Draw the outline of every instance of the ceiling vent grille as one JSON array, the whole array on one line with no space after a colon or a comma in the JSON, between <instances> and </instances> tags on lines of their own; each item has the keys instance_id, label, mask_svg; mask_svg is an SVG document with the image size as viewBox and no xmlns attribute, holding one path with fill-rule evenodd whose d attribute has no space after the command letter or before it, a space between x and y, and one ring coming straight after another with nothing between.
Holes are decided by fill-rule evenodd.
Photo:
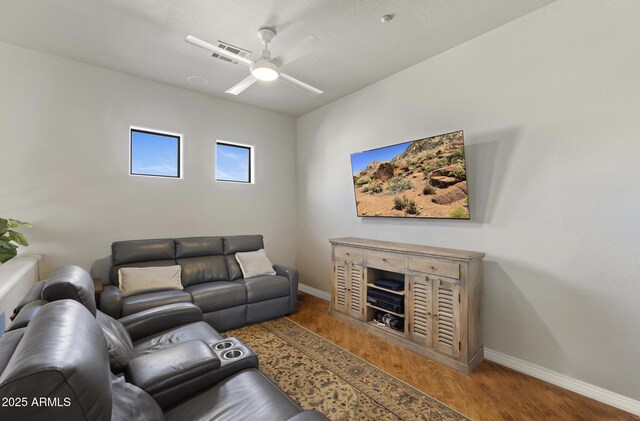
<instances>
[{"instance_id":1,"label":"ceiling vent grille","mask_svg":"<svg viewBox=\"0 0 640 421\"><path fill-rule=\"evenodd\" d=\"M220 40L218 40L218 47L219 47L239 56L246 57L250 55L251 51L246 50L239 47L234 46L230 44ZM231 63L238 66L239 62L238 61L222 56L216 53L213 53L212 56L213 57L223 61Z\"/></svg>"}]
</instances>

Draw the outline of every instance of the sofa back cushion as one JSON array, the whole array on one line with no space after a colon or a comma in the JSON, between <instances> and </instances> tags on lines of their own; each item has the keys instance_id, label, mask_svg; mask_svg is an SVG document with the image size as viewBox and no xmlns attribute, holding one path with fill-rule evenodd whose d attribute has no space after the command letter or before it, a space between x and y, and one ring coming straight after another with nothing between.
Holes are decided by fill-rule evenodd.
<instances>
[{"instance_id":1,"label":"sofa back cushion","mask_svg":"<svg viewBox=\"0 0 640 421\"><path fill-rule=\"evenodd\" d=\"M174 239L148 239L146 240L137 240L119 241L112 243L112 266L110 274L110 280L113 285L118 285L118 270L123 267L141 267L170 266L176 264L176 249Z\"/></svg>"},{"instance_id":2,"label":"sofa back cushion","mask_svg":"<svg viewBox=\"0 0 640 421\"><path fill-rule=\"evenodd\" d=\"M177 262L182 268L182 283L185 287L211 281L225 281L229 280L229 276L223 252L223 237L190 237L188 238L180 238L175 240Z\"/></svg>"},{"instance_id":3,"label":"sofa back cushion","mask_svg":"<svg viewBox=\"0 0 640 421\"><path fill-rule=\"evenodd\" d=\"M78 266L69 265L56 268L49 276L45 283L41 293L41 299L51 302L66 299L71 299L79 302L83 305L95 316L96 312L95 290L92 277L86 270Z\"/></svg>"},{"instance_id":4,"label":"sofa back cushion","mask_svg":"<svg viewBox=\"0 0 640 421\"><path fill-rule=\"evenodd\" d=\"M232 236L224 237L224 251L227 268L229 275L229 280L241 279L243 277L241 269L234 255L239 252L245 252L256 251L264 248L263 235L240 235L238 236Z\"/></svg>"},{"instance_id":5,"label":"sofa back cushion","mask_svg":"<svg viewBox=\"0 0 640 421\"><path fill-rule=\"evenodd\" d=\"M29 324L0 378L0 396L26 398L27 406L0 406L0 419L12 420L23 419L36 420L55 419L107 421L111 419L112 407L111 376L105 340L97 321L80 303L70 300L63 300L47 304L40 310ZM34 399L41 405L33 405Z\"/></svg>"}]
</instances>

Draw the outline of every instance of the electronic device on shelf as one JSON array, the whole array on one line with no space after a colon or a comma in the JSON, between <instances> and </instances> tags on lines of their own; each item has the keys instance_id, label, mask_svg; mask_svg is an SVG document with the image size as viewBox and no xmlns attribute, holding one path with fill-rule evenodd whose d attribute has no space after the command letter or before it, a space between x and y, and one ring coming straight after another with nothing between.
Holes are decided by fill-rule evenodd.
<instances>
[{"instance_id":1,"label":"electronic device on shelf","mask_svg":"<svg viewBox=\"0 0 640 421\"><path fill-rule=\"evenodd\" d=\"M390 311L397 313L404 313L404 296L398 295L388 292L372 289L374 288L369 288L367 294L367 302L377 307Z\"/></svg>"},{"instance_id":2,"label":"electronic device on shelf","mask_svg":"<svg viewBox=\"0 0 640 421\"><path fill-rule=\"evenodd\" d=\"M404 289L404 281L395 280L389 279L379 279L379 280L372 281L374 285L382 288L389 289L395 291L403 291Z\"/></svg>"},{"instance_id":3,"label":"electronic device on shelf","mask_svg":"<svg viewBox=\"0 0 640 421\"><path fill-rule=\"evenodd\" d=\"M383 325L399 331L404 331L404 319L397 316L391 315L391 314L378 311L374 317L374 321L378 323L379 325Z\"/></svg>"}]
</instances>

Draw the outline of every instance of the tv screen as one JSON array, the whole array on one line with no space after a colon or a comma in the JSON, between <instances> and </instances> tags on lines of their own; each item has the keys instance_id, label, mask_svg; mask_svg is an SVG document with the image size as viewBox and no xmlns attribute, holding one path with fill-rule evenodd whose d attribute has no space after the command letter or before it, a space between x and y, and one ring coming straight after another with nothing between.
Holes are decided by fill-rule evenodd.
<instances>
[{"instance_id":1,"label":"tv screen","mask_svg":"<svg viewBox=\"0 0 640 421\"><path fill-rule=\"evenodd\" d=\"M356 203L357 215L361 217L397 217L469 219L467 184L463 130L426 138L351 154L352 172Z\"/></svg>"}]
</instances>

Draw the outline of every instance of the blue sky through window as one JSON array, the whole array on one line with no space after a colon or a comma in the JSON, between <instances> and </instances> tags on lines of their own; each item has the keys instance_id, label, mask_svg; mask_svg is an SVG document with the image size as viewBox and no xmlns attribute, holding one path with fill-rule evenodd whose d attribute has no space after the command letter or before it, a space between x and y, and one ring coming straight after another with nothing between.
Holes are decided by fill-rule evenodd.
<instances>
[{"instance_id":1,"label":"blue sky through window","mask_svg":"<svg viewBox=\"0 0 640 421\"><path fill-rule=\"evenodd\" d=\"M250 177L250 149L247 147L243 147L217 143L216 146L216 180L223 181L251 182Z\"/></svg>"},{"instance_id":2,"label":"blue sky through window","mask_svg":"<svg viewBox=\"0 0 640 421\"><path fill-rule=\"evenodd\" d=\"M353 176L363 169L367 167L370 162L375 161L381 162L390 160L396 156L404 152L412 142L406 142L404 143L385 147L358 153L351 154L352 172Z\"/></svg>"},{"instance_id":3,"label":"blue sky through window","mask_svg":"<svg viewBox=\"0 0 640 421\"><path fill-rule=\"evenodd\" d=\"M179 137L173 136L149 133L132 130L131 135L131 174L162 176L179 177Z\"/></svg>"}]
</instances>

